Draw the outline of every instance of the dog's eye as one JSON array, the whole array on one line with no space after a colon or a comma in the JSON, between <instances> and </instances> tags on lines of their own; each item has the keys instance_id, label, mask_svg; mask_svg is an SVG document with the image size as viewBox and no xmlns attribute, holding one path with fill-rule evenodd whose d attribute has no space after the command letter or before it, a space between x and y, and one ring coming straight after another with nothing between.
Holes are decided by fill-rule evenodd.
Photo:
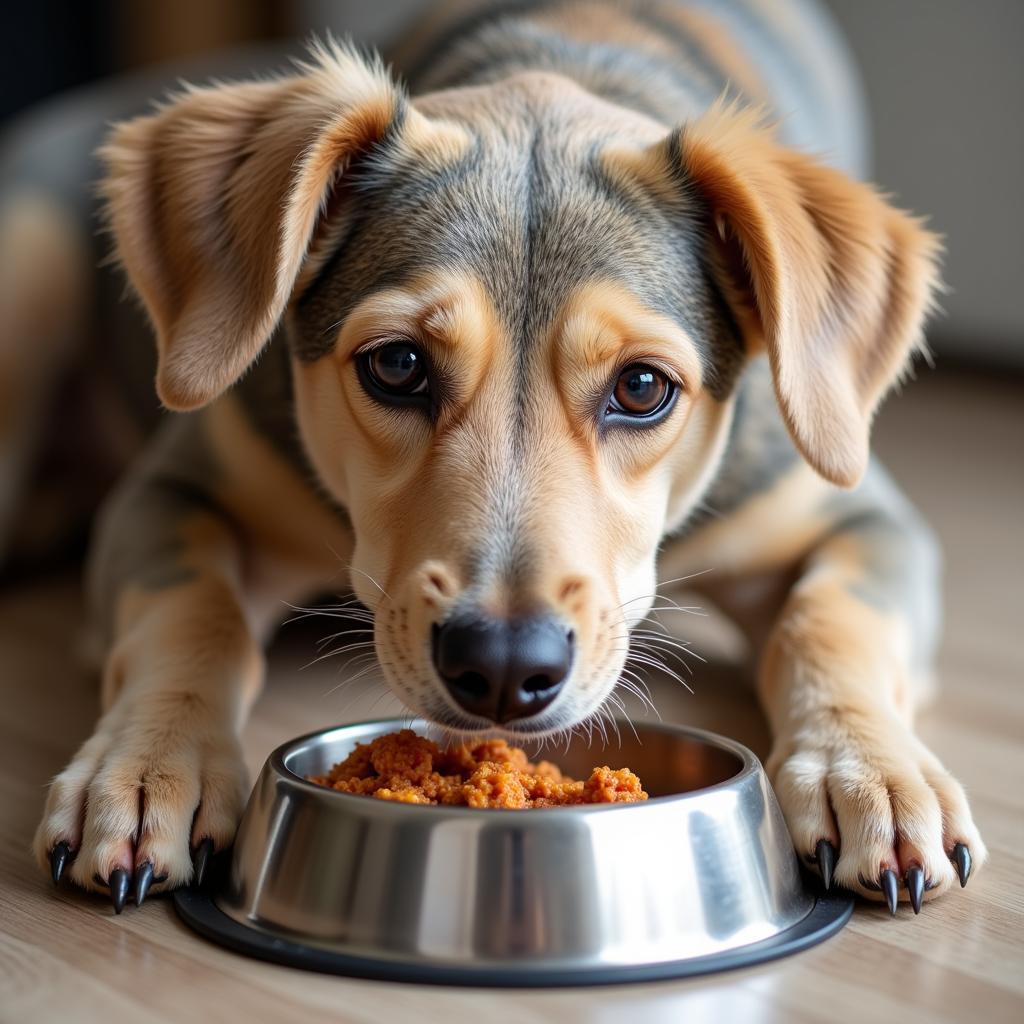
<instances>
[{"instance_id":1,"label":"dog's eye","mask_svg":"<svg viewBox=\"0 0 1024 1024\"><path fill-rule=\"evenodd\" d=\"M646 418L653 417L667 408L673 397L675 389L673 384L658 370L642 364L635 364L622 371L617 379L609 400L607 413L623 415L635 418Z\"/></svg>"},{"instance_id":2,"label":"dog's eye","mask_svg":"<svg viewBox=\"0 0 1024 1024\"><path fill-rule=\"evenodd\" d=\"M371 388L386 396L402 397L426 394L428 386L426 360L422 353L415 345L404 341L390 343L377 347L360 357L360 365Z\"/></svg>"}]
</instances>

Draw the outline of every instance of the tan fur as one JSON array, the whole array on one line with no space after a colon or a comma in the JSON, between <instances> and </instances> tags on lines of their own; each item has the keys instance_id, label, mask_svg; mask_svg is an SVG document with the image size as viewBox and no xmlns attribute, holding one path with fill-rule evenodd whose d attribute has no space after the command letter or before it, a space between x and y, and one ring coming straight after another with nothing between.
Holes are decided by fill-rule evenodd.
<instances>
[{"instance_id":1,"label":"tan fur","mask_svg":"<svg viewBox=\"0 0 1024 1024\"><path fill-rule=\"evenodd\" d=\"M153 320L160 357L156 388L166 407L182 411L202 406L237 380L267 342L292 292L311 243L321 207L350 160L386 131L396 114L398 95L388 76L352 54L333 45L317 51L305 74L264 82L193 89L158 114L119 125L102 154L110 169L105 189L119 256ZM412 137L421 147L430 130L416 123ZM450 130L440 143L442 152L454 144Z\"/></svg>"},{"instance_id":2,"label":"tan fur","mask_svg":"<svg viewBox=\"0 0 1024 1024\"><path fill-rule=\"evenodd\" d=\"M772 364L779 402L795 442L810 463L828 480L851 487L863 476L868 461L870 420L882 396L903 371L914 348L921 343L921 326L938 283L936 257L940 243L915 220L887 205L874 190L778 144L750 112L719 105L683 132L682 157L695 186L706 196L723 233L723 272L739 275L738 288L748 289L752 314Z\"/></svg>"},{"instance_id":3,"label":"tan fur","mask_svg":"<svg viewBox=\"0 0 1024 1024\"><path fill-rule=\"evenodd\" d=\"M229 843L248 788L237 735L262 682L263 658L239 603L238 581L231 571L230 553L235 543L220 523L193 524L187 561L203 567L203 576L155 594L127 591L118 603L119 637L107 660L103 684L105 711L95 732L51 786L44 816L33 845L38 860L45 866L47 852L59 838L81 850L71 869L71 880L86 888L96 888L95 878L107 879L112 869L150 861L168 876L164 884L172 888L192 878L191 847L208 835L220 846ZM86 806L103 810L84 816Z\"/></svg>"},{"instance_id":4,"label":"tan fur","mask_svg":"<svg viewBox=\"0 0 1024 1024\"><path fill-rule=\"evenodd\" d=\"M226 513L241 527L241 541L249 552L245 581L247 610L256 635L266 636L281 618L283 601L299 602L335 585L345 577L351 557L353 538L348 525L314 493L294 467L280 460L264 439L253 434L234 397L229 394L216 401L208 410L207 427L212 452L228 470L218 492L218 501ZM283 504L289 509L287 518L277 513Z\"/></svg>"},{"instance_id":5,"label":"tan fur","mask_svg":"<svg viewBox=\"0 0 1024 1024\"><path fill-rule=\"evenodd\" d=\"M822 501L829 493L828 486L805 465L799 463L768 490L755 496L736 513L725 518L712 518L690 545L683 541L667 550L662 567L663 574L670 577L682 576L688 571L686 567L699 560L715 567L716 572L729 578L773 572L798 564L833 523L821 510Z\"/></svg>"},{"instance_id":6,"label":"tan fur","mask_svg":"<svg viewBox=\"0 0 1024 1024\"><path fill-rule=\"evenodd\" d=\"M893 869L901 876L907 864L921 865L932 885L926 898L937 897L957 881L948 853L951 835L968 844L979 867L987 851L968 814L962 792L933 754L910 731L913 681L906 676L906 625L898 618L882 616L851 596L844 583L847 541L840 539L816 551L811 568L789 597L762 657L759 690L772 727L775 746L766 767L778 793L798 849L811 850L822 837L847 851L836 871L838 883L863 892L882 870Z\"/></svg>"}]
</instances>

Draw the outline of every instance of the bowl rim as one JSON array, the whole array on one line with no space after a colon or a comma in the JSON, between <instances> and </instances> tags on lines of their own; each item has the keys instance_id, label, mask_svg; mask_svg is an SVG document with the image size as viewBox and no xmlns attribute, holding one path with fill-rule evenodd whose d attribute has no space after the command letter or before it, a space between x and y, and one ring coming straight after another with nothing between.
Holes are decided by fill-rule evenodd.
<instances>
[{"instance_id":1,"label":"bowl rim","mask_svg":"<svg viewBox=\"0 0 1024 1024\"><path fill-rule=\"evenodd\" d=\"M362 813L388 814L429 813L437 820L449 816L492 814L520 814L531 808L476 808L458 805L413 804L387 800L378 800L359 794L346 793L310 781L287 766L286 759L301 747L329 734L345 730L379 726L395 726L399 728L429 728L432 724L427 719L402 717L368 719L313 731L282 743L271 752L266 763L279 779L321 798L334 799L350 803L352 810L362 809ZM761 761L749 748L735 740L704 729L659 721L638 723L645 729L657 732L676 733L717 748L738 758L740 765L739 770L722 781L685 792L652 797L647 800L627 803L584 804L531 809L543 812L545 818L572 815L634 811L654 805L698 799L709 794L733 788L764 771Z\"/></svg>"}]
</instances>

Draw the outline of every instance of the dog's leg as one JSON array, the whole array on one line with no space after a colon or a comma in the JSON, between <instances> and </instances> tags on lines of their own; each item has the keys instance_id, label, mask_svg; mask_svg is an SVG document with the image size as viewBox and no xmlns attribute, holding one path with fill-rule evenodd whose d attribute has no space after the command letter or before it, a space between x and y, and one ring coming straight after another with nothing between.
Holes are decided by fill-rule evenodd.
<instances>
[{"instance_id":1,"label":"dog's leg","mask_svg":"<svg viewBox=\"0 0 1024 1024\"><path fill-rule=\"evenodd\" d=\"M773 731L774 747L767 765L799 853L828 873L832 854L822 839L837 851L833 877L841 884L875 899L910 899L918 909L922 897L936 896L983 862L987 853L973 822L963 790L912 731L913 711L927 693L933 643L938 624L939 556L927 527L880 473L873 472L856 496L836 495L825 505L835 513L835 520L808 555L771 632L761 660L759 691Z\"/></svg>"},{"instance_id":2,"label":"dog's leg","mask_svg":"<svg viewBox=\"0 0 1024 1024\"><path fill-rule=\"evenodd\" d=\"M874 465L856 492L831 489L800 465L767 490L755 494L741 507L666 548L659 567L666 580L713 568L690 581L744 629L753 650L761 652L757 686L774 736L767 766L800 856L841 883L871 898L916 899L920 882L928 899L984 863L987 852L974 824L963 790L913 732L914 711L930 694L932 657L939 622L939 553L929 529L880 468Z\"/></svg>"},{"instance_id":3,"label":"dog's leg","mask_svg":"<svg viewBox=\"0 0 1024 1024\"><path fill-rule=\"evenodd\" d=\"M243 553L238 529L220 507L210 479L216 475L195 420L181 420L158 444L140 473L123 484L105 513L96 547L94 589L99 606L110 613L112 642L103 672L102 715L95 732L53 782L33 847L39 861L56 874L65 859L70 880L87 889L109 889L119 910L133 875L139 900L149 885L175 887L193 878L193 851L230 843L246 793L246 776L238 741L239 729L260 687L264 657L243 599Z\"/></svg>"}]
</instances>

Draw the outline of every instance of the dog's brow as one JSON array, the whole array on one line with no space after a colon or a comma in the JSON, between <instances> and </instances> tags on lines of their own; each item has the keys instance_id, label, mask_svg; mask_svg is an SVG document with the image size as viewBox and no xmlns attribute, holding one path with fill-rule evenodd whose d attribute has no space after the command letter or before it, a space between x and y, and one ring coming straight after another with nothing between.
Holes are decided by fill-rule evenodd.
<instances>
[{"instance_id":1,"label":"dog's brow","mask_svg":"<svg viewBox=\"0 0 1024 1024\"><path fill-rule=\"evenodd\" d=\"M460 321L465 320L461 307L462 303L458 300L449 299L437 302L429 307L420 318L423 330L429 333L431 337L443 345L451 345L457 341L460 331Z\"/></svg>"},{"instance_id":2,"label":"dog's brow","mask_svg":"<svg viewBox=\"0 0 1024 1024\"><path fill-rule=\"evenodd\" d=\"M345 350L372 337L408 334L415 337L429 338L431 343L442 349L463 348L485 342L495 331L495 317L481 283L462 274L426 273L398 288L383 290L372 295L358 305L345 317L336 343Z\"/></svg>"},{"instance_id":3,"label":"dog's brow","mask_svg":"<svg viewBox=\"0 0 1024 1024\"><path fill-rule=\"evenodd\" d=\"M588 363L595 364L607 363L613 360L626 344L626 337L618 330L609 325L589 316L576 314L567 325L567 329L583 339L580 348L584 358Z\"/></svg>"},{"instance_id":4,"label":"dog's brow","mask_svg":"<svg viewBox=\"0 0 1024 1024\"><path fill-rule=\"evenodd\" d=\"M660 355L667 357L676 365L690 387L700 387L704 378L698 348L690 334L681 327L640 303L624 289L605 280L600 285L592 284L578 292L562 324L561 345L569 348L590 367L601 367L621 358L620 353L639 344L650 350L645 353L653 357Z\"/></svg>"}]
</instances>

